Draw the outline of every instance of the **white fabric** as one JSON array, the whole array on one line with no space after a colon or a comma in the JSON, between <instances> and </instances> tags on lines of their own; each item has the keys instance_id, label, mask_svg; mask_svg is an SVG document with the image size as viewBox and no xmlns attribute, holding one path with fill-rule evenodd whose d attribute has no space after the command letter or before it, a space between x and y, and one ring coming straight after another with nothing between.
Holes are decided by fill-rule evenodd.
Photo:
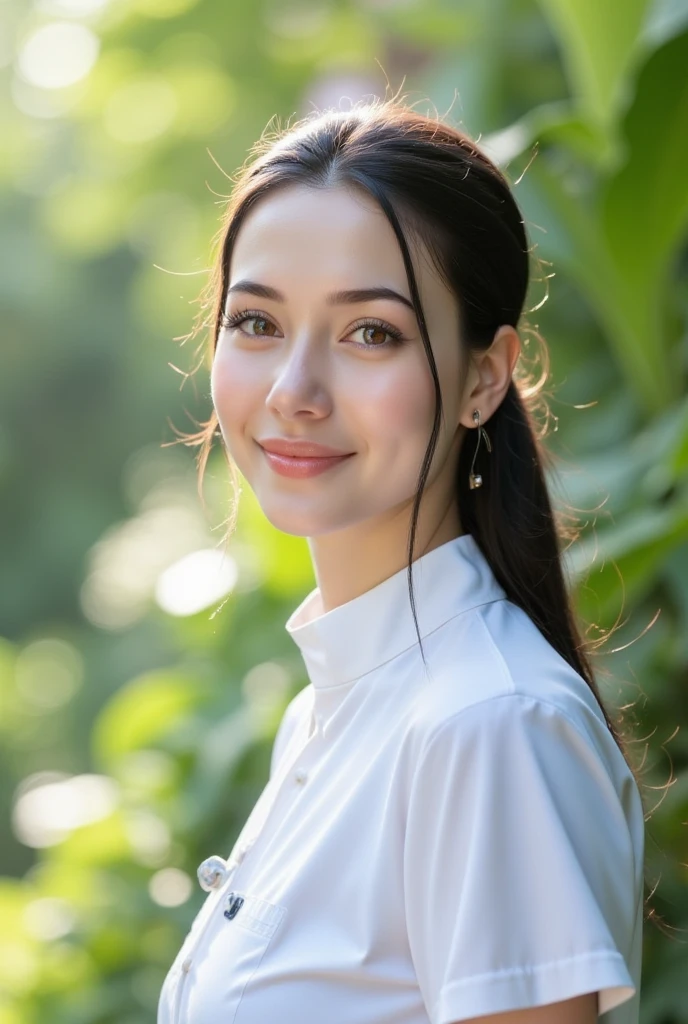
<instances>
[{"instance_id":1,"label":"white fabric","mask_svg":"<svg viewBox=\"0 0 688 1024\"><path fill-rule=\"evenodd\" d=\"M415 602L429 672L422 663L409 602L406 568L349 602L323 615L317 588L298 606L285 625L304 657L310 681L287 708L275 740L270 778L237 841L223 887L208 896L167 977L160 998L157 1024L449 1024L477 1016L549 1003L594 991L606 1024L637 1024L641 973L644 819L639 792L588 685L553 649L524 612L508 600L472 536L463 534L414 562ZM223 916L231 892L245 898L232 920Z\"/></svg>"}]
</instances>

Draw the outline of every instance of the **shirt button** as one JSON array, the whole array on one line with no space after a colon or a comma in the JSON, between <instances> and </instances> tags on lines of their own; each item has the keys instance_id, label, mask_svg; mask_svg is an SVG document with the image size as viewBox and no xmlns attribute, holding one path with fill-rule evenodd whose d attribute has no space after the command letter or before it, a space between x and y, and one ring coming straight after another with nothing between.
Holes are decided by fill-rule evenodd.
<instances>
[{"instance_id":1,"label":"shirt button","mask_svg":"<svg viewBox=\"0 0 688 1024\"><path fill-rule=\"evenodd\" d=\"M227 876L228 870L228 864L221 856L213 855L201 863L197 870L197 874L200 885L204 890L208 892L221 887Z\"/></svg>"},{"instance_id":2,"label":"shirt button","mask_svg":"<svg viewBox=\"0 0 688 1024\"><path fill-rule=\"evenodd\" d=\"M298 784L304 784L308 777L307 772L302 768L298 768L295 772L294 776L295 780Z\"/></svg>"},{"instance_id":3,"label":"shirt button","mask_svg":"<svg viewBox=\"0 0 688 1024\"><path fill-rule=\"evenodd\" d=\"M232 857L232 861L237 865L241 864L244 860L254 841L254 839L249 839L241 844L233 854Z\"/></svg>"},{"instance_id":4,"label":"shirt button","mask_svg":"<svg viewBox=\"0 0 688 1024\"><path fill-rule=\"evenodd\" d=\"M188 973L191 967L192 963L192 957L187 957L182 963L181 968L184 974Z\"/></svg>"}]
</instances>

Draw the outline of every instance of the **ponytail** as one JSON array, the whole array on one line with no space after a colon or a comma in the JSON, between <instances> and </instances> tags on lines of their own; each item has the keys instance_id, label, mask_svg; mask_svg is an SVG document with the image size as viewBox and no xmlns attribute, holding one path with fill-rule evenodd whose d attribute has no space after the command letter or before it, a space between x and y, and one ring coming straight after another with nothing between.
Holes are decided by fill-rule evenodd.
<instances>
[{"instance_id":1,"label":"ponytail","mask_svg":"<svg viewBox=\"0 0 688 1024\"><path fill-rule=\"evenodd\" d=\"M603 703L573 613L562 566L561 543L545 477L545 468L551 466L551 456L537 436L533 416L527 406L516 381L512 380L502 402L485 426L491 441L492 451L487 455L483 449L479 470L484 486L475 490L469 489L468 479L474 448L472 434L467 436L458 461L456 486L462 525L474 538L510 601L523 609L552 646L586 681L595 695L610 730L618 741L616 728Z\"/></svg>"}]
</instances>

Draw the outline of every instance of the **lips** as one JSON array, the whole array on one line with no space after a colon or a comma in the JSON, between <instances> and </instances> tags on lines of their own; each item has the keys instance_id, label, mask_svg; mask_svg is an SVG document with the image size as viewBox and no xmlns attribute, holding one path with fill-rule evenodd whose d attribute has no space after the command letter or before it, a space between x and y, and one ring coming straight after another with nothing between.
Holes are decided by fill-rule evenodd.
<instances>
[{"instance_id":1,"label":"lips","mask_svg":"<svg viewBox=\"0 0 688 1024\"><path fill-rule=\"evenodd\" d=\"M278 454L259 444L262 449L265 458L273 471L283 477L287 477L298 480L314 477L334 469L337 466L349 460L355 453L321 456L308 455L308 456ZM309 449L313 451L313 445Z\"/></svg>"},{"instance_id":2,"label":"lips","mask_svg":"<svg viewBox=\"0 0 688 1024\"><path fill-rule=\"evenodd\" d=\"M271 438L256 442L265 450L273 454L289 458L308 459L341 458L353 453L345 451L311 441L303 440L291 440L276 438Z\"/></svg>"}]
</instances>

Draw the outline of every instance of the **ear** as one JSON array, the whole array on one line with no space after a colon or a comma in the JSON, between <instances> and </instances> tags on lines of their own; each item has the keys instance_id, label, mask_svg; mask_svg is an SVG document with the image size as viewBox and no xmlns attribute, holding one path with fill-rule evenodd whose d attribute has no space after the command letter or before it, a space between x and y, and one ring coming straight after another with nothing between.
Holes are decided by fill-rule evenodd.
<instances>
[{"instance_id":1,"label":"ear","mask_svg":"<svg viewBox=\"0 0 688 1024\"><path fill-rule=\"evenodd\" d=\"M462 407L460 423L469 428L475 428L472 411L477 408L480 412L482 426L486 423L501 403L512 379L513 372L521 350L521 342L517 329L509 325L502 325L497 331L489 348L481 352L471 354L470 368L467 380L467 391Z\"/></svg>"}]
</instances>

